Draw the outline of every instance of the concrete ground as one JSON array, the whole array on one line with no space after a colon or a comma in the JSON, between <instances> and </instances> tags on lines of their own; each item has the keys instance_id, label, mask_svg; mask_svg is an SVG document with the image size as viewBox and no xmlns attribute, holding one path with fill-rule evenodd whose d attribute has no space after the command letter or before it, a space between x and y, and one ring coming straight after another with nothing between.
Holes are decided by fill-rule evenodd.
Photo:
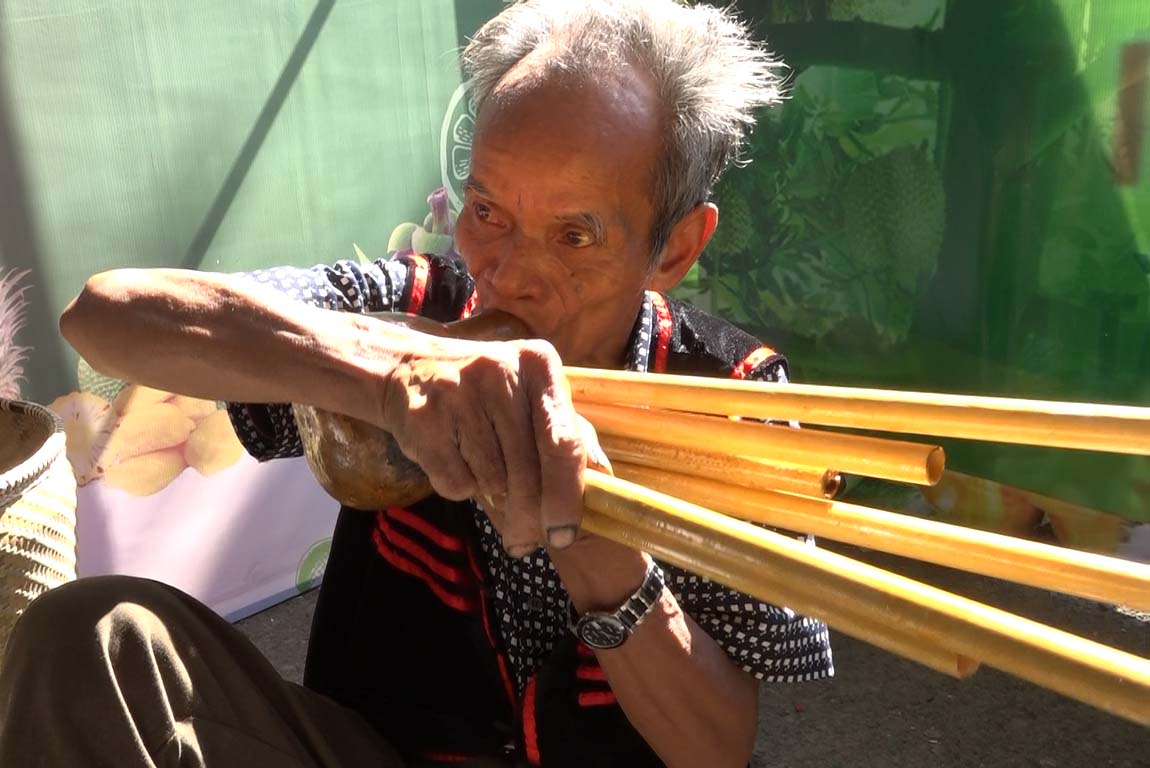
<instances>
[{"instance_id":1,"label":"concrete ground","mask_svg":"<svg viewBox=\"0 0 1150 768\"><path fill-rule=\"evenodd\" d=\"M827 682L764 686L760 710L760 736L755 767L782 766L789 768L961 768L1080 768L1150 768L1150 730L985 667L968 680L956 681L842 635L835 635L836 678ZM1145 657L1150 657L1150 615L1119 612L1110 607L875 553L830 546L843 552L995 606ZM288 678L299 680L315 592L246 619L240 626Z\"/></svg>"}]
</instances>

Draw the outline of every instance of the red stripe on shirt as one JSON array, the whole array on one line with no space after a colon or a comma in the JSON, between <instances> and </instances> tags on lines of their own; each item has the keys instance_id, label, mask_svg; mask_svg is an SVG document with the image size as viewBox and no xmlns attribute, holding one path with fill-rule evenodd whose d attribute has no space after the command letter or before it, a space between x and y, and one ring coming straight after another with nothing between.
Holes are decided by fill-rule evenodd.
<instances>
[{"instance_id":1,"label":"red stripe on shirt","mask_svg":"<svg viewBox=\"0 0 1150 768\"><path fill-rule=\"evenodd\" d=\"M732 378L743 379L762 363L771 358L777 356L777 352L769 347L763 346L753 351L745 358L740 363L735 366L731 374Z\"/></svg>"},{"instance_id":2,"label":"red stripe on shirt","mask_svg":"<svg viewBox=\"0 0 1150 768\"><path fill-rule=\"evenodd\" d=\"M372 538L378 553L390 564L398 570L422 581L445 605L461 612L473 613L476 607L474 602L463 596L449 592L429 573L419 563L408 560L393 549L377 527L372 533Z\"/></svg>"},{"instance_id":3,"label":"red stripe on shirt","mask_svg":"<svg viewBox=\"0 0 1150 768\"><path fill-rule=\"evenodd\" d=\"M595 681L606 681L606 676L604 671L601 667L593 665L582 665L576 668L576 675L577 679Z\"/></svg>"},{"instance_id":4,"label":"red stripe on shirt","mask_svg":"<svg viewBox=\"0 0 1150 768\"><path fill-rule=\"evenodd\" d=\"M583 707L606 706L617 704L617 699L614 693L610 691L588 691L579 693L577 699L579 705Z\"/></svg>"},{"instance_id":5,"label":"red stripe on shirt","mask_svg":"<svg viewBox=\"0 0 1150 768\"><path fill-rule=\"evenodd\" d=\"M425 297L428 281L430 264L428 260L420 254L412 253L409 257L413 263L413 271L410 297L406 311L410 314L419 314Z\"/></svg>"},{"instance_id":6,"label":"red stripe on shirt","mask_svg":"<svg viewBox=\"0 0 1150 768\"><path fill-rule=\"evenodd\" d=\"M395 507L385 510L388 517L416 531L443 549L454 552L462 552L464 548L464 543L462 539L448 534L439 529L422 517L403 508Z\"/></svg>"},{"instance_id":7,"label":"red stripe on shirt","mask_svg":"<svg viewBox=\"0 0 1150 768\"><path fill-rule=\"evenodd\" d=\"M469 317L474 313L477 306L478 296L477 291L473 290L463 308L461 315L461 320Z\"/></svg>"},{"instance_id":8,"label":"red stripe on shirt","mask_svg":"<svg viewBox=\"0 0 1150 768\"><path fill-rule=\"evenodd\" d=\"M379 514L377 518L378 529L384 534L390 544L407 555L414 558L434 574L447 581L456 584L467 584L467 574L458 568L440 561L416 541L402 534L391 525L383 514Z\"/></svg>"},{"instance_id":9,"label":"red stripe on shirt","mask_svg":"<svg viewBox=\"0 0 1150 768\"><path fill-rule=\"evenodd\" d=\"M469 562L476 580L482 587L479 591L480 609L484 631L496 657L497 663L509 702L514 710L517 700L513 683L503 654L499 650L489 622L485 591L482 586L485 582L482 572L475 558L473 550L469 548L467 553Z\"/></svg>"},{"instance_id":10,"label":"red stripe on shirt","mask_svg":"<svg viewBox=\"0 0 1150 768\"><path fill-rule=\"evenodd\" d=\"M652 299L653 307L655 311L657 327L657 338L653 371L659 373L665 372L673 326L669 307L663 295L657 292L652 292Z\"/></svg>"},{"instance_id":11,"label":"red stripe on shirt","mask_svg":"<svg viewBox=\"0 0 1150 768\"><path fill-rule=\"evenodd\" d=\"M523 703L523 731L526 756L531 765L541 765L541 757L539 748L535 715L536 677L532 676L526 687Z\"/></svg>"}]
</instances>

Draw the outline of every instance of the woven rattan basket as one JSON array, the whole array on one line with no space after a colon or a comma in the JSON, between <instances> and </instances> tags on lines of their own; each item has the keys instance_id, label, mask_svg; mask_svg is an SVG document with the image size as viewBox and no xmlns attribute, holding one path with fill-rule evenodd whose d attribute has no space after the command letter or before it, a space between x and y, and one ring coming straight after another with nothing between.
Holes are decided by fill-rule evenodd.
<instances>
[{"instance_id":1,"label":"woven rattan basket","mask_svg":"<svg viewBox=\"0 0 1150 768\"><path fill-rule=\"evenodd\" d=\"M45 407L27 402L0 399L0 659L13 624L31 601L48 590L76 578L75 530L76 482L66 455L64 427L59 418Z\"/></svg>"}]
</instances>

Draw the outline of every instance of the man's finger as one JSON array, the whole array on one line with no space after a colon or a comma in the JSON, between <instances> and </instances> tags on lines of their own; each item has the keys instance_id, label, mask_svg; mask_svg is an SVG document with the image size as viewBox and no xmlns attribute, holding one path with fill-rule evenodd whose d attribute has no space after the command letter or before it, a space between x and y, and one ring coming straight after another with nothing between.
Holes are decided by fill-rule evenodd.
<instances>
[{"instance_id":1,"label":"man's finger","mask_svg":"<svg viewBox=\"0 0 1150 768\"><path fill-rule=\"evenodd\" d=\"M528 547L539 547L543 541L543 530L540 524L540 463L534 439L530 407L525 393L521 392L516 397L488 413L496 427L505 466L507 493L500 507L503 515L500 531L506 548L517 553Z\"/></svg>"},{"instance_id":2,"label":"man's finger","mask_svg":"<svg viewBox=\"0 0 1150 768\"><path fill-rule=\"evenodd\" d=\"M418 458L412 457L427 474L433 488L438 495L453 501L464 501L476 495L478 490L478 484L470 469L455 446L451 445L448 449L428 452Z\"/></svg>"},{"instance_id":3,"label":"man's finger","mask_svg":"<svg viewBox=\"0 0 1150 768\"><path fill-rule=\"evenodd\" d=\"M592 424L582 416L577 413L576 417L580 428L580 433L586 456L586 468L594 469L613 476L614 472L609 458L599 443L597 434Z\"/></svg>"},{"instance_id":4,"label":"man's finger","mask_svg":"<svg viewBox=\"0 0 1150 768\"><path fill-rule=\"evenodd\" d=\"M577 418L558 356L551 350L539 349L523 357L531 371L525 378L532 408L531 413L540 467L540 514L547 542L551 547L564 548L575 540L583 509L583 471L586 465L586 458Z\"/></svg>"},{"instance_id":5,"label":"man's finger","mask_svg":"<svg viewBox=\"0 0 1150 768\"><path fill-rule=\"evenodd\" d=\"M459 450L477 484L477 496L502 497L507 494L507 472L498 434L494 425L483 408L477 404L461 424L458 433Z\"/></svg>"}]
</instances>

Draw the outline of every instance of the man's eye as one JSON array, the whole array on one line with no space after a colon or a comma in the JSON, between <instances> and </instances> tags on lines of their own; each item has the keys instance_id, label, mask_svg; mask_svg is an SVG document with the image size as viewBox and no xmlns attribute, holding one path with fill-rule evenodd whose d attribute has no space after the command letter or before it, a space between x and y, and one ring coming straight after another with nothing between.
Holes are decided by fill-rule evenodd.
<instances>
[{"instance_id":1,"label":"man's eye","mask_svg":"<svg viewBox=\"0 0 1150 768\"><path fill-rule=\"evenodd\" d=\"M491 207L481 203L476 203L473 207L475 216L481 221L489 221L492 215Z\"/></svg>"},{"instance_id":2,"label":"man's eye","mask_svg":"<svg viewBox=\"0 0 1150 768\"><path fill-rule=\"evenodd\" d=\"M567 245L574 247L585 247L594 243L594 238L590 233L578 230L569 230L564 233L564 239Z\"/></svg>"}]
</instances>

